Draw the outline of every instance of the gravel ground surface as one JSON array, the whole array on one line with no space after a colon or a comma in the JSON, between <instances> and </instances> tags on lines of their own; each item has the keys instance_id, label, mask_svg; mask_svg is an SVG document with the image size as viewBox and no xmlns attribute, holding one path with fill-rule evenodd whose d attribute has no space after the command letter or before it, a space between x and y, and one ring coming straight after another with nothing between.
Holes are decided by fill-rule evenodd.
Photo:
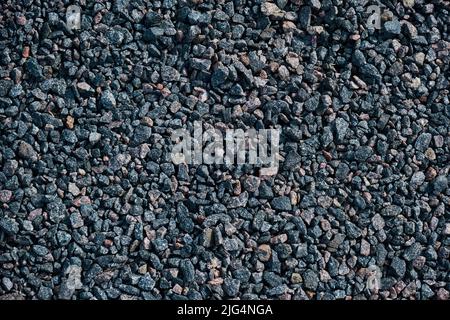
<instances>
[{"instance_id":1,"label":"gravel ground surface","mask_svg":"<svg viewBox=\"0 0 450 320\"><path fill-rule=\"evenodd\" d=\"M0 299L450 299L450 192L449 188L450 148L449 56L450 48L450 2L441 0L383 1L377 28L366 9L377 1L351 0L207 0L117 1L2 0L0 6ZM195 120L220 128L272 128L281 130L280 165L277 175L263 176L255 165L174 165L170 159L172 130L179 128L192 129ZM80 30L66 23L66 7L75 3L81 7Z\"/></svg>"}]
</instances>

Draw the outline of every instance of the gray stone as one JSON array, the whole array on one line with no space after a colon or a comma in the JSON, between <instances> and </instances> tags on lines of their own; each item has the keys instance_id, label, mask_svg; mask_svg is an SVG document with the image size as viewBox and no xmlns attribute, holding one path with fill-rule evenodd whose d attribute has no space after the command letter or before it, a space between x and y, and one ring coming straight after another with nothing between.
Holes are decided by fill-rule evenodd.
<instances>
[{"instance_id":1,"label":"gray stone","mask_svg":"<svg viewBox=\"0 0 450 320\"><path fill-rule=\"evenodd\" d=\"M89 134L89 142L92 143L96 143L100 141L102 136L100 133L96 132L93 132Z\"/></svg>"},{"instance_id":2,"label":"gray stone","mask_svg":"<svg viewBox=\"0 0 450 320\"><path fill-rule=\"evenodd\" d=\"M148 143L152 133L152 131L150 127L142 125L139 125L139 126L135 128L132 142L137 145L144 143Z\"/></svg>"},{"instance_id":3,"label":"gray stone","mask_svg":"<svg viewBox=\"0 0 450 320\"><path fill-rule=\"evenodd\" d=\"M402 211L402 208L396 205L388 205L381 210L381 214L384 216L386 216L390 217L399 215Z\"/></svg>"},{"instance_id":4,"label":"gray stone","mask_svg":"<svg viewBox=\"0 0 450 320\"><path fill-rule=\"evenodd\" d=\"M12 191L8 190L0 190L0 202L7 203L10 201L13 195Z\"/></svg>"},{"instance_id":5,"label":"gray stone","mask_svg":"<svg viewBox=\"0 0 450 320\"><path fill-rule=\"evenodd\" d=\"M30 144L24 141L20 141L18 147L18 155L22 158L26 160L33 161L31 162L37 161L38 157L38 155L37 153Z\"/></svg>"},{"instance_id":6,"label":"gray stone","mask_svg":"<svg viewBox=\"0 0 450 320\"><path fill-rule=\"evenodd\" d=\"M198 70L205 71L209 70L211 66L211 60L207 59L192 58L190 61L190 63L191 67Z\"/></svg>"},{"instance_id":7,"label":"gray stone","mask_svg":"<svg viewBox=\"0 0 450 320\"><path fill-rule=\"evenodd\" d=\"M424 172L420 171L414 173L411 179L411 184L416 187L422 185L425 180L425 176Z\"/></svg>"},{"instance_id":8,"label":"gray stone","mask_svg":"<svg viewBox=\"0 0 450 320\"><path fill-rule=\"evenodd\" d=\"M402 278L403 278L406 272L406 265L405 261L400 258L396 256L396 257L393 258L390 264L391 271L393 272L395 276L401 279Z\"/></svg>"},{"instance_id":9,"label":"gray stone","mask_svg":"<svg viewBox=\"0 0 450 320\"><path fill-rule=\"evenodd\" d=\"M9 235L14 235L18 233L19 231L19 224L14 220L10 218L6 217L0 217L0 230L4 231L5 233Z\"/></svg>"},{"instance_id":10,"label":"gray stone","mask_svg":"<svg viewBox=\"0 0 450 320\"><path fill-rule=\"evenodd\" d=\"M348 122L341 118L336 118L334 122L334 128L336 135L336 139L337 137L338 141L342 141L347 133L349 126Z\"/></svg>"},{"instance_id":11,"label":"gray stone","mask_svg":"<svg viewBox=\"0 0 450 320\"><path fill-rule=\"evenodd\" d=\"M163 80L167 82L178 81L180 80L180 75L178 71L174 68L169 66L164 66L161 71L161 76Z\"/></svg>"},{"instance_id":12,"label":"gray stone","mask_svg":"<svg viewBox=\"0 0 450 320\"><path fill-rule=\"evenodd\" d=\"M403 255L404 259L407 261L412 261L416 259L420 254L421 256L422 249L423 249L421 244L416 242L406 249Z\"/></svg>"},{"instance_id":13,"label":"gray stone","mask_svg":"<svg viewBox=\"0 0 450 320\"><path fill-rule=\"evenodd\" d=\"M309 290L313 290L313 291L317 290L319 283L319 279L317 274L315 271L308 269L302 275L302 276L304 283L305 288Z\"/></svg>"},{"instance_id":14,"label":"gray stone","mask_svg":"<svg viewBox=\"0 0 450 320\"><path fill-rule=\"evenodd\" d=\"M100 104L104 109L109 110L110 110L116 107L116 100L114 95L111 90L105 90L101 95L100 100Z\"/></svg>"},{"instance_id":15,"label":"gray stone","mask_svg":"<svg viewBox=\"0 0 450 320\"><path fill-rule=\"evenodd\" d=\"M80 213L78 211L74 211L70 216L70 222L73 229L82 228L80 227L84 226L84 222L82 217Z\"/></svg>"},{"instance_id":16,"label":"gray stone","mask_svg":"<svg viewBox=\"0 0 450 320\"><path fill-rule=\"evenodd\" d=\"M448 180L447 176L441 175L437 177L436 178L433 182L433 189L435 193L441 193L445 191L448 187Z\"/></svg>"},{"instance_id":17,"label":"gray stone","mask_svg":"<svg viewBox=\"0 0 450 320\"><path fill-rule=\"evenodd\" d=\"M354 156L356 161L361 162L366 161L372 154L372 148L368 146L363 146L356 149Z\"/></svg>"},{"instance_id":18,"label":"gray stone","mask_svg":"<svg viewBox=\"0 0 450 320\"><path fill-rule=\"evenodd\" d=\"M301 163L301 159L300 155L296 152L294 151L290 151L286 156L283 166L284 170L292 171L293 170Z\"/></svg>"},{"instance_id":19,"label":"gray stone","mask_svg":"<svg viewBox=\"0 0 450 320\"><path fill-rule=\"evenodd\" d=\"M38 293L37 292L37 297L41 300L51 300L53 296L53 292L51 288L44 286L40 286Z\"/></svg>"},{"instance_id":20,"label":"gray stone","mask_svg":"<svg viewBox=\"0 0 450 320\"><path fill-rule=\"evenodd\" d=\"M138 284L139 288L145 291L150 291L154 288L156 283L149 273L146 274L140 278Z\"/></svg>"},{"instance_id":21,"label":"gray stone","mask_svg":"<svg viewBox=\"0 0 450 320\"><path fill-rule=\"evenodd\" d=\"M211 79L211 85L215 88L217 88L224 84L229 74L229 72L228 68L222 65L219 65L214 71L212 74Z\"/></svg>"},{"instance_id":22,"label":"gray stone","mask_svg":"<svg viewBox=\"0 0 450 320\"><path fill-rule=\"evenodd\" d=\"M424 152L428 147L431 141L432 135L429 133L421 133L416 140L415 145L415 149L420 152Z\"/></svg>"},{"instance_id":23,"label":"gray stone","mask_svg":"<svg viewBox=\"0 0 450 320\"><path fill-rule=\"evenodd\" d=\"M271 202L271 207L276 210L283 211L288 211L292 210L292 206L289 197L285 196L275 197Z\"/></svg>"},{"instance_id":24,"label":"gray stone","mask_svg":"<svg viewBox=\"0 0 450 320\"><path fill-rule=\"evenodd\" d=\"M39 245L34 245L32 249L35 254L39 256L44 256L48 254L49 252L49 251L45 246Z\"/></svg>"},{"instance_id":25,"label":"gray stone","mask_svg":"<svg viewBox=\"0 0 450 320\"><path fill-rule=\"evenodd\" d=\"M385 30L391 34L396 35L400 34L401 32L401 26L400 22L396 19L394 20L385 22L384 25Z\"/></svg>"}]
</instances>

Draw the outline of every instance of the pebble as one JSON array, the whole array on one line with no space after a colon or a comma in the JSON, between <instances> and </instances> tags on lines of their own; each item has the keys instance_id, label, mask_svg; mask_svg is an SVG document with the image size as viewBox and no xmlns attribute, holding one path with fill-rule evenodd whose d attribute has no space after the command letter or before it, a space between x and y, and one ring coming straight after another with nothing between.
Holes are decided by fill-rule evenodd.
<instances>
[{"instance_id":1,"label":"pebble","mask_svg":"<svg viewBox=\"0 0 450 320\"><path fill-rule=\"evenodd\" d=\"M89 134L89 142L92 143L96 143L100 141L102 136L101 134L96 132L93 132Z\"/></svg>"},{"instance_id":2,"label":"pebble","mask_svg":"<svg viewBox=\"0 0 450 320\"><path fill-rule=\"evenodd\" d=\"M260 261L266 262L270 260L272 253L271 247L270 246L266 244L263 244L258 247L258 257Z\"/></svg>"},{"instance_id":3,"label":"pebble","mask_svg":"<svg viewBox=\"0 0 450 320\"><path fill-rule=\"evenodd\" d=\"M164 66L161 71L161 76L164 82L165 81L169 82L174 81L179 81L180 79L180 75L178 71L174 68L170 66Z\"/></svg>"},{"instance_id":4,"label":"pebble","mask_svg":"<svg viewBox=\"0 0 450 320\"><path fill-rule=\"evenodd\" d=\"M13 196L13 195L12 191L8 190L1 190L0 193L0 202L7 203L10 201Z\"/></svg>"},{"instance_id":5,"label":"pebble","mask_svg":"<svg viewBox=\"0 0 450 320\"><path fill-rule=\"evenodd\" d=\"M342 141L344 138L346 134L349 127L349 126L348 122L341 118L337 118L334 123L334 128L336 133L336 137L338 141Z\"/></svg>"},{"instance_id":6,"label":"pebble","mask_svg":"<svg viewBox=\"0 0 450 320\"><path fill-rule=\"evenodd\" d=\"M139 288L145 291L150 291L155 287L156 283L149 273L146 274L140 278L138 284Z\"/></svg>"},{"instance_id":7,"label":"pebble","mask_svg":"<svg viewBox=\"0 0 450 320\"><path fill-rule=\"evenodd\" d=\"M84 226L84 222L82 217L80 213L78 211L74 211L70 216L70 222L73 229L82 228L80 227Z\"/></svg>"},{"instance_id":8,"label":"pebble","mask_svg":"<svg viewBox=\"0 0 450 320\"><path fill-rule=\"evenodd\" d=\"M429 133L421 133L417 138L415 144L415 149L420 152L424 152L428 147L431 141L432 137L433 136Z\"/></svg>"},{"instance_id":9,"label":"pebble","mask_svg":"<svg viewBox=\"0 0 450 320\"><path fill-rule=\"evenodd\" d=\"M398 20L394 20L392 21L388 21L384 23L384 27L386 31L394 35L397 35L401 33L401 25L399 21Z\"/></svg>"},{"instance_id":10,"label":"pebble","mask_svg":"<svg viewBox=\"0 0 450 320\"><path fill-rule=\"evenodd\" d=\"M419 171L414 173L411 179L411 184L414 186L419 186L423 184L425 180L425 174L423 172Z\"/></svg>"},{"instance_id":11,"label":"pebble","mask_svg":"<svg viewBox=\"0 0 450 320\"><path fill-rule=\"evenodd\" d=\"M402 0L404 6L408 8L412 8L415 4L415 0Z\"/></svg>"},{"instance_id":12,"label":"pebble","mask_svg":"<svg viewBox=\"0 0 450 320\"><path fill-rule=\"evenodd\" d=\"M7 217L2 217L4 218L0 218L0 230L4 231L5 233L9 235L13 235L19 232L19 225L16 221L12 219Z\"/></svg>"},{"instance_id":13,"label":"pebble","mask_svg":"<svg viewBox=\"0 0 450 320\"><path fill-rule=\"evenodd\" d=\"M422 246L421 244L416 242L406 249L403 256L406 261L412 261L414 260L421 254L422 250Z\"/></svg>"},{"instance_id":14,"label":"pebble","mask_svg":"<svg viewBox=\"0 0 450 320\"><path fill-rule=\"evenodd\" d=\"M448 187L448 180L447 176L441 175L437 177L436 178L433 183L433 188L435 193L441 193L445 191Z\"/></svg>"},{"instance_id":15,"label":"pebble","mask_svg":"<svg viewBox=\"0 0 450 320\"><path fill-rule=\"evenodd\" d=\"M385 207L381 210L381 215L390 217L394 216L398 216L402 212L402 208L396 205L389 205Z\"/></svg>"},{"instance_id":16,"label":"pebble","mask_svg":"<svg viewBox=\"0 0 450 320\"><path fill-rule=\"evenodd\" d=\"M405 261L398 257L394 257L391 262L390 265L390 267L395 276L401 279L402 278L403 278L406 272L406 265Z\"/></svg>"},{"instance_id":17,"label":"pebble","mask_svg":"<svg viewBox=\"0 0 450 320\"><path fill-rule=\"evenodd\" d=\"M315 291L318 287L319 283L319 279L317 273L312 270L307 269L302 275L303 281L303 283L306 289Z\"/></svg>"},{"instance_id":18,"label":"pebble","mask_svg":"<svg viewBox=\"0 0 450 320\"><path fill-rule=\"evenodd\" d=\"M38 160L38 154L30 144L24 141L20 141L18 147L18 155L25 160L28 160L34 162Z\"/></svg>"},{"instance_id":19,"label":"pebble","mask_svg":"<svg viewBox=\"0 0 450 320\"><path fill-rule=\"evenodd\" d=\"M105 90L101 95L100 100L100 104L104 109L109 110L115 108L117 103L116 104L116 99L114 95L111 90Z\"/></svg>"},{"instance_id":20,"label":"pebble","mask_svg":"<svg viewBox=\"0 0 450 320\"><path fill-rule=\"evenodd\" d=\"M261 13L264 15L269 16L274 19L280 19L284 17L284 11L280 9L277 5L273 3L268 1L264 1L261 6Z\"/></svg>"},{"instance_id":21,"label":"pebble","mask_svg":"<svg viewBox=\"0 0 450 320\"><path fill-rule=\"evenodd\" d=\"M284 211L288 211L292 210L292 206L289 197L285 196L280 196L282 197L277 197L272 200L271 203L272 208L276 209L274 210Z\"/></svg>"}]
</instances>

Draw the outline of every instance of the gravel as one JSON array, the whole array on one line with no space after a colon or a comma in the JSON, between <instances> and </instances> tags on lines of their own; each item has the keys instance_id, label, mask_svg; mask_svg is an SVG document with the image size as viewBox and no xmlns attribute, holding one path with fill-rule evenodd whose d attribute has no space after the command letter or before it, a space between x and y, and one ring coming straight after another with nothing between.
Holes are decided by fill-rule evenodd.
<instances>
[{"instance_id":1,"label":"gravel","mask_svg":"<svg viewBox=\"0 0 450 320\"><path fill-rule=\"evenodd\" d=\"M381 8L380 27L369 26L367 7L377 2L328 0L194 1L74 1L80 6L81 22L66 22L67 1L3 1L0 5L0 266L0 299L80 300L97 299L282 299L287 300L360 299L450 299L449 177L450 165L450 60L449 9L447 1L393 1ZM279 167L267 168L251 164L173 164L170 154L174 144L170 134L181 127L193 136L195 120L203 122L203 129L279 129Z\"/></svg>"}]
</instances>

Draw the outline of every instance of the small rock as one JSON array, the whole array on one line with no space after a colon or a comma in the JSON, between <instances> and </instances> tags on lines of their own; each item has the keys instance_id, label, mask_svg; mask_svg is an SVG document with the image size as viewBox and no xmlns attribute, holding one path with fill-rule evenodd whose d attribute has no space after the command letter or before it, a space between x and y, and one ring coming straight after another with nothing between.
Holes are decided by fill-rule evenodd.
<instances>
[{"instance_id":1,"label":"small rock","mask_svg":"<svg viewBox=\"0 0 450 320\"><path fill-rule=\"evenodd\" d=\"M107 110L108 110L112 109L116 107L116 100L113 94L110 90L106 90L101 94L100 101L100 105Z\"/></svg>"},{"instance_id":2,"label":"small rock","mask_svg":"<svg viewBox=\"0 0 450 320\"><path fill-rule=\"evenodd\" d=\"M138 284L139 288L145 291L150 291L154 288L156 283L154 279L152 278L150 274L146 273L148 274L146 274L140 278Z\"/></svg>"},{"instance_id":3,"label":"small rock","mask_svg":"<svg viewBox=\"0 0 450 320\"><path fill-rule=\"evenodd\" d=\"M42 67L34 57L29 57L26 62L25 65L25 69L31 76L32 77L38 79L43 79L43 74Z\"/></svg>"},{"instance_id":4,"label":"small rock","mask_svg":"<svg viewBox=\"0 0 450 320\"><path fill-rule=\"evenodd\" d=\"M421 171L419 171L414 173L411 179L411 185L415 187L422 185L425 180L425 174Z\"/></svg>"},{"instance_id":5,"label":"small rock","mask_svg":"<svg viewBox=\"0 0 450 320\"><path fill-rule=\"evenodd\" d=\"M67 116L66 120L66 124L67 128L72 129L74 128L74 118L71 116Z\"/></svg>"},{"instance_id":6,"label":"small rock","mask_svg":"<svg viewBox=\"0 0 450 320\"><path fill-rule=\"evenodd\" d=\"M432 161L436 160L436 155L433 149L431 148L427 148L427 149L424 154L425 154L425 155L428 159Z\"/></svg>"},{"instance_id":7,"label":"small rock","mask_svg":"<svg viewBox=\"0 0 450 320\"><path fill-rule=\"evenodd\" d=\"M433 184L433 188L434 192L439 194L440 193L444 192L448 187L448 179L446 176L442 175L440 175L434 180Z\"/></svg>"},{"instance_id":8,"label":"small rock","mask_svg":"<svg viewBox=\"0 0 450 320\"><path fill-rule=\"evenodd\" d=\"M80 194L80 190L75 183L69 183L68 186L68 191L74 196L78 196Z\"/></svg>"},{"instance_id":9,"label":"small rock","mask_svg":"<svg viewBox=\"0 0 450 320\"><path fill-rule=\"evenodd\" d=\"M231 297L236 297L239 292L240 285L240 281L236 279L229 278L225 278L223 284L223 288L226 294Z\"/></svg>"},{"instance_id":10,"label":"small rock","mask_svg":"<svg viewBox=\"0 0 450 320\"><path fill-rule=\"evenodd\" d=\"M399 21L397 20L391 20L393 21L388 21L384 23L384 27L386 31L394 35L397 35L401 33L401 25Z\"/></svg>"},{"instance_id":11,"label":"small rock","mask_svg":"<svg viewBox=\"0 0 450 320\"><path fill-rule=\"evenodd\" d=\"M305 271L303 275L303 281L305 288L311 290L315 291L317 288L319 284L319 279L317 273L309 269Z\"/></svg>"},{"instance_id":12,"label":"small rock","mask_svg":"<svg viewBox=\"0 0 450 320\"><path fill-rule=\"evenodd\" d=\"M190 64L193 69L201 70L206 71L210 69L211 65L211 60L207 59L192 58L190 61Z\"/></svg>"},{"instance_id":13,"label":"small rock","mask_svg":"<svg viewBox=\"0 0 450 320\"><path fill-rule=\"evenodd\" d=\"M279 8L276 4L266 1L261 6L261 11L264 15L269 16L274 19L276 19L278 20L283 18L285 14L284 11Z\"/></svg>"},{"instance_id":14,"label":"small rock","mask_svg":"<svg viewBox=\"0 0 450 320\"><path fill-rule=\"evenodd\" d=\"M53 296L53 292L51 288L44 286L40 286L38 293L37 292L37 297L41 300L51 300Z\"/></svg>"},{"instance_id":15,"label":"small rock","mask_svg":"<svg viewBox=\"0 0 450 320\"><path fill-rule=\"evenodd\" d=\"M34 245L32 249L35 254L39 256L44 256L48 254L49 252L49 251L45 246L39 245Z\"/></svg>"},{"instance_id":16,"label":"small rock","mask_svg":"<svg viewBox=\"0 0 450 320\"><path fill-rule=\"evenodd\" d=\"M348 122L341 118L337 118L334 122L334 128L338 141L342 141L344 138L347 132L349 126Z\"/></svg>"},{"instance_id":17,"label":"small rock","mask_svg":"<svg viewBox=\"0 0 450 320\"><path fill-rule=\"evenodd\" d=\"M390 217L399 215L402 211L402 208L396 205L389 205L385 207L381 210L381 215Z\"/></svg>"},{"instance_id":18,"label":"small rock","mask_svg":"<svg viewBox=\"0 0 450 320\"><path fill-rule=\"evenodd\" d=\"M184 260L180 262L180 268L181 274L185 283L189 283L193 281L195 277L195 269L191 261L188 260Z\"/></svg>"},{"instance_id":19,"label":"small rock","mask_svg":"<svg viewBox=\"0 0 450 320\"><path fill-rule=\"evenodd\" d=\"M1 190L0 193L0 202L7 203L11 200L13 194L12 191L8 190Z\"/></svg>"},{"instance_id":20,"label":"small rock","mask_svg":"<svg viewBox=\"0 0 450 320\"><path fill-rule=\"evenodd\" d=\"M14 235L18 233L19 231L19 224L14 220L10 218L6 217L2 218L0 216L0 230L2 230L7 233L6 234L10 235Z\"/></svg>"},{"instance_id":21,"label":"small rock","mask_svg":"<svg viewBox=\"0 0 450 320\"><path fill-rule=\"evenodd\" d=\"M271 247L270 246L266 244L263 244L258 247L257 252L258 259L261 261L266 262L270 260L272 253Z\"/></svg>"},{"instance_id":22,"label":"small rock","mask_svg":"<svg viewBox=\"0 0 450 320\"><path fill-rule=\"evenodd\" d=\"M10 290L12 289L14 285L12 281L9 278L5 277L2 280L2 284L6 292L12 291Z\"/></svg>"},{"instance_id":23,"label":"small rock","mask_svg":"<svg viewBox=\"0 0 450 320\"><path fill-rule=\"evenodd\" d=\"M301 162L301 158L299 154L298 153L294 151L290 151L287 155L284 162L283 166L284 170L291 171L295 169Z\"/></svg>"},{"instance_id":24,"label":"small rock","mask_svg":"<svg viewBox=\"0 0 450 320\"><path fill-rule=\"evenodd\" d=\"M292 206L289 197L285 196L275 197L271 202L271 207L276 210L283 211L288 211L292 210Z\"/></svg>"},{"instance_id":25,"label":"small rock","mask_svg":"<svg viewBox=\"0 0 450 320\"><path fill-rule=\"evenodd\" d=\"M406 265L405 261L400 258L396 256L396 257L393 258L391 262L390 267L395 276L401 279L405 275L406 271Z\"/></svg>"},{"instance_id":26,"label":"small rock","mask_svg":"<svg viewBox=\"0 0 450 320\"><path fill-rule=\"evenodd\" d=\"M180 75L178 71L174 68L169 66L164 66L161 71L161 76L163 80L163 81L170 82L175 81L179 81L180 77Z\"/></svg>"},{"instance_id":27,"label":"small rock","mask_svg":"<svg viewBox=\"0 0 450 320\"><path fill-rule=\"evenodd\" d=\"M139 145L143 143L149 142L150 136L151 138L152 131L150 127L142 125L140 125L135 128L133 138L132 140L135 145Z\"/></svg>"},{"instance_id":28,"label":"small rock","mask_svg":"<svg viewBox=\"0 0 450 320\"><path fill-rule=\"evenodd\" d=\"M420 65L423 65L425 58L425 54L421 52L417 52L419 53L416 53L414 57L416 62Z\"/></svg>"},{"instance_id":29,"label":"small rock","mask_svg":"<svg viewBox=\"0 0 450 320\"><path fill-rule=\"evenodd\" d=\"M365 256L369 256L370 254L370 243L363 239L362 238L360 250L361 255Z\"/></svg>"},{"instance_id":30,"label":"small rock","mask_svg":"<svg viewBox=\"0 0 450 320\"><path fill-rule=\"evenodd\" d=\"M285 81L289 79L290 75L289 70L283 65L281 65L278 70L278 73L280 77L280 79Z\"/></svg>"},{"instance_id":31,"label":"small rock","mask_svg":"<svg viewBox=\"0 0 450 320\"><path fill-rule=\"evenodd\" d=\"M416 259L421 254L422 250L422 245L419 243L416 242L406 249L403 255L404 259L407 261L412 261Z\"/></svg>"},{"instance_id":32,"label":"small rock","mask_svg":"<svg viewBox=\"0 0 450 320\"><path fill-rule=\"evenodd\" d=\"M437 291L436 295L438 300L444 300L446 301L450 299L450 292L443 288L441 288Z\"/></svg>"},{"instance_id":33,"label":"small rock","mask_svg":"<svg viewBox=\"0 0 450 320\"><path fill-rule=\"evenodd\" d=\"M84 97L89 97L94 95L95 93L94 89L87 83L85 82L79 82L81 83L77 83L77 88L80 94Z\"/></svg>"},{"instance_id":34,"label":"small rock","mask_svg":"<svg viewBox=\"0 0 450 320\"><path fill-rule=\"evenodd\" d=\"M424 152L428 147L431 141L432 135L429 133L421 133L416 140L415 145L415 149L420 152Z\"/></svg>"},{"instance_id":35,"label":"small rock","mask_svg":"<svg viewBox=\"0 0 450 320\"><path fill-rule=\"evenodd\" d=\"M404 6L408 8L412 8L415 4L415 0L402 0Z\"/></svg>"},{"instance_id":36,"label":"small rock","mask_svg":"<svg viewBox=\"0 0 450 320\"><path fill-rule=\"evenodd\" d=\"M80 213L78 211L74 211L70 216L70 222L73 229L82 228L80 227L84 226L84 222L82 217Z\"/></svg>"},{"instance_id":37,"label":"small rock","mask_svg":"<svg viewBox=\"0 0 450 320\"><path fill-rule=\"evenodd\" d=\"M30 160L30 161L34 162L38 160L38 155L31 145L24 141L20 141L18 147L18 155L22 158L26 160Z\"/></svg>"},{"instance_id":38,"label":"small rock","mask_svg":"<svg viewBox=\"0 0 450 320\"><path fill-rule=\"evenodd\" d=\"M302 282L303 280L300 274L295 272L293 273L292 273L291 277L291 281L293 284L297 284Z\"/></svg>"},{"instance_id":39,"label":"small rock","mask_svg":"<svg viewBox=\"0 0 450 320\"><path fill-rule=\"evenodd\" d=\"M376 231L382 230L384 228L385 224L385 222L383 218L380 214L376 214L372 219L371 221L373 226Z\"/></svg>"},{"instance_id":40,"label":"small rock","mask_svg":"<svg viewBox=\"0 0 450 320\"><path fill-rule=\"evenodd\" d=\"M258 177L254 176L249 176L244 179L243 184L244 189L248 191L249 192L253 192L253 193L257 191L260 185L260 181L261 181Z\"/></svg>"},{"instance_id":41,"label":"small rock","mask_svg":"<svg viewBox=\"0 0 450 320\"><path fill-rule=\"evenodd\" d=\"M100 141L102 136L101 134L96 132L93 132L89 134L89 142L92 143L96 143Z\"/></svg>"},{"instance_id":42,"label":"small rock","mask_svg":"<svg viewBox=\"0 0 450 320\"><path fill-rule=\"evenodd\" d=\"M219 87L223 84L224 84L229 74L229 72L228 68L222 65L219 65L215 70L212 75L211 78L211 85L215 88Z\"/></svg>"},{"instance_id":43,"label":"small rock","mask_svg":"<svg viewBox=\"0 0 450 320\"><path fill-rule=\"evenodd\" d=\"M296 53L291 52L289 53L288 53L286 57L286 61L289 65L291 67L294 69L296 69L298 68L300 64L298 56Z\"/></svg>"}]
</instances>

